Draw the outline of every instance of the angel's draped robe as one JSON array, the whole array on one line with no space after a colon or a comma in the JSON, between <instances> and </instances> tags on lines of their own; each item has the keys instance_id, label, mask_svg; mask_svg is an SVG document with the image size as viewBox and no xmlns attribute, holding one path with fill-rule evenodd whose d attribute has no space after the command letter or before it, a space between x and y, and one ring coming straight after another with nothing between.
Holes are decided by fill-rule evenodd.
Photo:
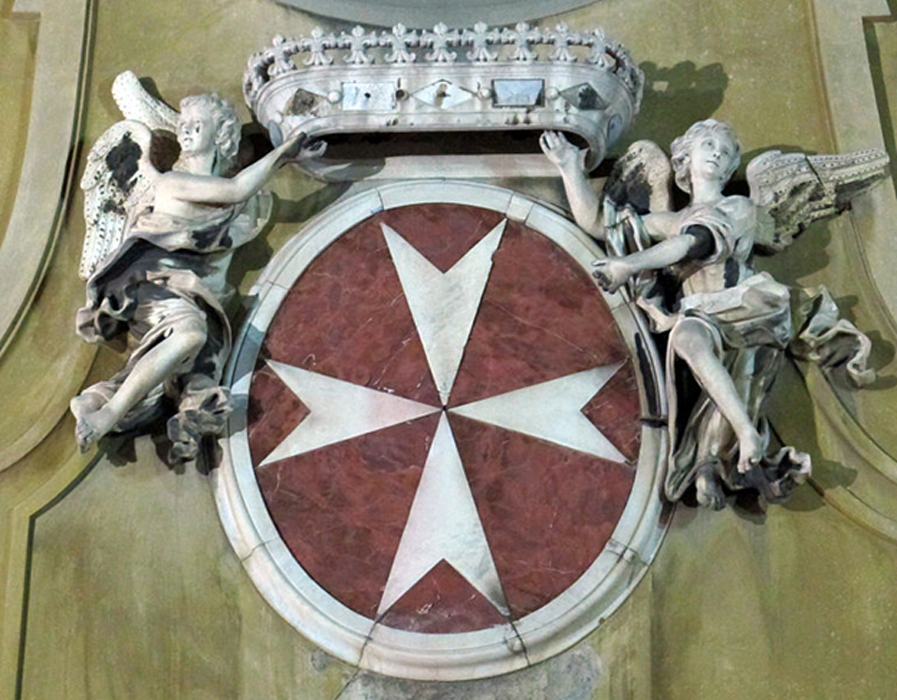
<instances>
[{"instance_id":1,"label":"angel's draped robe","mask_svg":"<svg viewBox=\"0 0 897 700\"><path fill-rule=\"evenodd\" d=\"M676 264L671 271L681 286L675 302L655 285L642 285L637 302L648 314L656 331L670 331L666 368L669 405L670 451L665 482L666 497L677 501L694 481L699 468L706 466L716 471L731 488L757 488L771 503L782 500L810 473L809 457L788 446L763 459L761 474L741 475L733 468L738 460L736 436L708 394L699 388L698 400L690 408L682 405L682 379L691 376L687 366L675 353L676 326L684 319L694 319L703 324L713 339L715 354L728 371L753 423L764 438L769 438L769 429L762 408L787 353L800 359L809 359L828 367L842 366L857 384L868 383L875 375L865 367L871 344L851 323L839 318L837 307L824 287L794 291L773 279L767 272L756 273L751 266L756 210L747 200L730 197L715 206L691 206L683 212L678 231L698 225L712 237L712 253Z\"/></svg>"},{"instance_id":2,"label":"angel's draped robe","mask_svg":"<svg viewBox=\"0 0 897 700\"><path fill-rule=\"evenodd\" d=\"M195 458L201 436L222 433L231 408L230 393L218 384L231 347L231 328L225 308L232 292L225 279L234 249L253 238L265 222L259 211L269 204L266 194L234 206L209 208L205 216L187 219L145 210L131 221L119 249L106 259L87 282L87 303L77 314L77 332L88 342L113 341L130 336L131 353L125 367L109 379L87 388L81 396L95 395L107 402L145 355L184 323L206 329L206 343L196 355L187 359L165 382L155 388L116 425L117 432L134 429L163 416L163 402L172 401L178 409L167 425L174 461Z\"/></svg>"}]
</instances>

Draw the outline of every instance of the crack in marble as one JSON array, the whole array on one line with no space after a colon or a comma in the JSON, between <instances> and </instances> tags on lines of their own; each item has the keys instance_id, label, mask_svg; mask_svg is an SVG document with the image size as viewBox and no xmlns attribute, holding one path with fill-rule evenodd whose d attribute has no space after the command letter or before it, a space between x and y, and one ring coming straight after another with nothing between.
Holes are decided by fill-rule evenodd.
<instances>
[{"instance_id":1,"label":"crack in marble","mask_svg":"<svg viewBox=\"0 0 897 700\"><path fill-rule=\"evenodd\" d=\"M483 304L492 306L511 318L527 327L542 331L591 358L597 363L599 363L600 358L592 352L582 347L565 337L549 329L532 322L519 317L497 302L484 299Z\"/></svg>"},{"instance_id":2,"label":"crack in marble","mask_svg":"<svg viewBox=\"0 0 897 700\"><path fill-rule=\"evenodd\" d=\"M279 540L279 538L272 538L272 539L261 541L252 546L249 552L244 556L240 557L241 562L247 562L257 550L264 547L267 548L270 544Z\"/></svg>"},{"instance_id":3,"label":"crack in marble","mask_svg":"<svg viewBox=\"0 0 897 700\"><path fill-rule=\"evenodd\" d=\"M518 643L520 646L520 651L516 652L516 650L509 646L509 649L512 653L523 653L528 668L533 665L528 653L525 641L514 621L509 616L508 620L508 624L514 633Z\"/></svg>"},{"instance_id":4,"label":"crack in marble","mask_svg":"<svg viewBox=\"0 0 897 700\"><path fill-rule=\"evenodd\" d=\"M610 551L621 560L628 564L638 563L642 567L648 567L650 562L646 562L639 551L617 541L610 537L604 548Z\"/></svg>"},{"instance_id":5,"label":"crack in marble","mask_svg":"<svg viewBox=\"0 0 897 700\"><path fill-rule=\"evenodd\" d=\"M282 481L283 473L283 463L279 464L275 474L276 480L273 492L270 494L273 496L279 493ZM291 492L287 492L287 495L295 498L295 495Z\"/></svg>"},{"instance_id":6,"label":"crack in marble","mask_svg":"<svg viewBox=\"0 0 897 700\"><path fill-rule=\"evenodd\" d=\"M389 295L390 285L382 289L382 293L371 299L371 303L366 307L360 307L356 315L364 319L359 323L355 323L348 327L344 324L337 329L345 335L338 340L338 345L327 352L323 362L339 364L347 359L346 346L357 343L362 334L370 331L372 324L380 323L390 326L391 337L387 338L389 345L385 347L381 345L376 346L375 350L381 355L368 378L368 387L375 387L381 392L393 394L396 390L380 386L387 376L389 372L400 364L403 352L409 349L409 345L417 338L423 346L423 340L420 333L415 331L417 320L412 311L404 289L393 295ZM508 326L518 324L518 328L530 338L534 337L544 343L548 343L548 347L557 348L563 356L578 356L575 361L580 364L583 360L589 360L597 364L601 364L598 352L594 349L586 349L593 346L588 342L579 343L571 339L563 328L555 330L517 315L511 309L500 303L481 297L479 306L475 314L472 324L476 324L476 318L483 310L483 305L490 304L496 313L495 318L500 326ZM512 437L509 433L516 432L542 443L557 447L560 443L552 440L546 440L544 436L532 434L515 430L489 420L484 420L468 417L464 417L469 420L507 431L500 439L487 442L481 448L485 453L486 462L499 461L512 443ZM483 508L500 514L504 512L500 506L493 502L501 497L501 492L494 498L489 494L490 488L483 494L482 484L485 479L487 487L492 477L488 476L482 476L471 479L467 472L467 467L462 459L461 468L464 474L468 490L477 485L482 487L477 491L479 495L474 499L474 509L482 527L482 516L480 516L480 501L483 501ZM377 526L382 527L384 523L378 523L370 518L370 514L388 501L387 495L378 493L376 497L370 499L365 508L358 508L356 502L348 504L356 516L360 513L365 516L362 520L370 526L369 530L373 531ZM514 558L514 566L521 568L527 568L532 572L538 575L549 577L556 575L561 576L567 576L577 571L576 567L568 568L547 565L543 566L533 566L532 562ZM415 389L419 389L430 378L438 391L431 360L427 355L425 368L421 372L407 373L405 380L408 386L416 383ZM548 510L546 514L551 519L547 526L547 530L552 533L552 538L557 539L559 530L563 535L564 528L569 526L562 517L562 509L555 507ZM382 624L386 627L392 627L382 621L392 608L391 606L375 616L373 623L369 630L359 653L359 664L364 657L368 644L372 641L376 642L374 638L377 625ZM523 653L526 660L527 665L531 665L527 650L519 631L510 617L514 614L509 611L502 615L516 637L516 643L521 648L517 649L511 647L511 641L508 642L510 648L515 654ZM443 603L454 594L441 590L437 590L432 600L422 603L419 597L417 603L418 607L417 612L421 616L435 606ZM365 293L363 288L356 284L354 288L349 287L337 289L332 289L331 299L334 304L347 303L344 297L349 298L349 293ZM369 562L362 556L347 556L349 568L361 568L367 566ZM282 491L281 478L284 473L280 469L276 473L276 481L273 491L274 495L280 494L284 498L286 492ZM330 526L313 528L315 533L326 535L339 531L339 526L335 524ZM508 343L516 336L511 332L498 332L498 342ZM553 483L559 476L555 475L551 477L551 483L540 485L544 487L550 487L552 493L564 490ZM329 501L326 494L321 494L317 501L318 507L325 507ZM396 315L400 310L403 314L401 319L394 319L395 323L387 324L388 314ZM317 363L318 358L315 353L309 353L306 357L306 361ZM549 465L563 467L569 459L559 459ZM608 403L607 399L598 398L597 408L603 408ZM341 691L340 696L352 684L357 676L357 672ZM385 242L377 247L377 252L390 251ZM432 401L419 401L419 403L433 407L438 411L435 405L440 405ZM460 574L467 582L471 583L470 576L463 573L453 566L456 572ZM493 548L485 531L483 534L487 542L487 550L491 553ZM472 445L470 440L466 440L467 449L475 449L478 443L474 441ZM539 290L522 289L514 288L515 293L527 293ZM511 466L506 475L512 476L520 471ZM468 593L465 604L468 604L478 596ZM496 572L499 589L504 590L504 583ZM335 275L321 275L320 280L335 279ZM530 585L525 581L520 592L529 595L525 589ZM579 409L579 414L585 414L586 402ZM385 586L380 586L380 597L382 603ZM434 437L430 436L427 446L428 453ZM486 388L491 389L494 383L486 380ZM359 249L356 253L367 255L371 253ZM445 406L442 406L443 419L447 418ZM298 499L300 496L290 491L289 496ZM394 565L398 552L393 552L392 559ZM284 339L286 347L289 347L289 335ZM513 478L507 485L508 489L513 487ZM515 346L510 349L520 353L520 348ZM557 345L552 344L549 339L560 341ZM415 464L415 468L423 472L423 467ZM569 449L576 451L577 448L561 444ZM426 575L425 574L417 579L419 583ZM592 427L600 432L599 428L593 423ZM406 522L410 517L410 511L405 517ZM463 353L459 365L464 363ZM526 362L525 358L521 355L521 361ZM550 319L544 319L551 326ZM414 493L420 489L419 483ZM354 593L351 587L347 592ZM407 316L407 322L403 324L399 321L405 321ZM410 322L411 329L406 329ZM609 341L610 345L614 347L614 343ZM447 402L451 397L445 396ZM400 276L398 282L403 283ZM611 341L613 337L613 331L611 331ZM425 356L427 348L424 345ZM442 559L451 565L450 561ZM407 330L402 333L403 327ZM599 388L596 394L601 393ZM391 522L386 526L395 524ZM618 555L624 557L625 553ZM522 472L526 477L526 471ZM368 314L363 313L368 310ZM513 640L513 636L508 639Z\"/></svg>"}]
</instances>

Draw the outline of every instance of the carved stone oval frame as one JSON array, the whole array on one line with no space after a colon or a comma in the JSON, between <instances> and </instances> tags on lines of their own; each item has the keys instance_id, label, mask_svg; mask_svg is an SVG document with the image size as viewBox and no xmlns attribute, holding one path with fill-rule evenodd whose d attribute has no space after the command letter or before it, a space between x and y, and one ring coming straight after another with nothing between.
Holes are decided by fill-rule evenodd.
<instances>
[{"instance_id":1,"label":"carved stone oval frame","mask_svg":"<svg viewBox=\"0 0 897 700\"><path fill-rule=\"evenodd\" d=\"M302 569L284 544L267 510L253 470L245 421L252 372L267 328L292 285L316 257L346 230L381 210L421 203L456 203L498 211L551 239L586 269L601 254L593 242L571 222L548 207L511 190L480 184L439 180L387 185L358 194L320 214L280 250L253 289L256 302L238 338L223 382L232 389L236 408L229 423L229 437L222 439L222 461L214 473L215 496L223 527L250 578L267 602L298 631L326 651L347 662L378 673L419 680L458 680L488 677L517 670L554 656L584 638L615 610L638 583L659 548L669 520L669 507L661 498L663 466L667 443L666 429L643 423L640 452L633 487L623 513L602 553L570 588L541 608L510 625L471 632L438 635L417 633L385 627L349 609L326 592ZM666 415L662 365L640 312L620 293L603 295L626 341L637 371L642 415Z\"/></svg>"}]
</instances>

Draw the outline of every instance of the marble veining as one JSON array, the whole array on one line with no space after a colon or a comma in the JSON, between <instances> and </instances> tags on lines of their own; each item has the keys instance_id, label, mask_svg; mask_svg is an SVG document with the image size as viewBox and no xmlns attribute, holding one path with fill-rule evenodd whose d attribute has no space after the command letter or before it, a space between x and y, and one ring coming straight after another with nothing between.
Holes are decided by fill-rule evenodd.
<instances>
[{"instance_id":1,"label":"marble veining","mask_svg":"<svg viewBox=\"0 0 897 700\"><path fill-rule=\"evenodd\" d=\"M625 507L634 479L640 432L638 389L629 352L605 302L581 266L547 238L494 212L465 205L407 206L381 212L352 228L318 256L290 290L268 330L250 392L249 436L259 484L270 514L293 556L319 585L354 611L391 628L432 633L467 632L505 624L542 608L582 576L605 546ZM402 259L414 259L442 281L481 249L487 252L476 265L483 285L468 311L472 328L457 338L459 367L452 383L434 364L424 317L437 321L445 315ZM459 415L472 405L500 408L509 401L516 416L509 422L488 411ZM390 426L383 406L415 408ZM573 421L582 440L560 439L562 424ZM557 423L540 426L522 419L540 410ZM567 390L545 393L551 386L579 381L575 398ZM292 436L305 435L302 450L290 446ZM322 425L336 431L326 440L319 435ZM492 249L482 247L492 236Z\"/></svg>"}]
</instances>

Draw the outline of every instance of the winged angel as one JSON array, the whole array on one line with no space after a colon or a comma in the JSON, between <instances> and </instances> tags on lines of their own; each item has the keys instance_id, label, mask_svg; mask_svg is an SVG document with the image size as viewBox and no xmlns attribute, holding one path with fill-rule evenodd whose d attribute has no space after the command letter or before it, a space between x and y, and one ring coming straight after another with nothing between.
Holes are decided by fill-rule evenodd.
<instances>
[{"instance_id":1,"label":"winged angel","mask_svg":"<svg viewBox=\"0 0 897 700\"><path fill-rule=\"evenodd\" d=\"M116 123L101 136L90 152L82 181L87 229L79 274L87 281L87 304L77 312L77 331L87 342L130 340L131 354L124 368L109 379L90 386L71 401L79 446L84 450L108 432L129 430L162 416L165 400L175 402L178 412L166 423L174 461L195 458L202 434L220 434L230 410L230 397L218 381L231 344L231 329L223 306L231 293L225 278L234 249L253 238L265 224L272 208L270 194L260 190L276 169L287 161L321 156L325 144L308 145L303 134L292 138L234 176L225 178L238 152L241 126L233 106L215 94L190 96L180 102L180 114L148 94L131 71L120 75L113 84L113 95L126 120ZM169 171L161 173L152 162L153 147L159 145L161 132L175 132L181 153Z\"/></svg>"},{"instance_id":2,"label":"winged angel","mask_svg":"<svg viewBox=\"0 0 897 700\"><path fill-rule=\"evenodd\" d=\"M756 489L767 502L779 502L810 474L810 456L790 446L770 449L770 430L761 408L786 354L844 370L857 386L873 381L875 375L866 366L871 344L850 322L838 318L838 310L824 287L797 293L752 266L755 249L767 253L784 250L808 223L844 210L851 198L885 177L889 162L882 151L865 151L843 156L810 156L769 151L752 160L746 169L751 197L724 195L722 190L740 163L740 144L731 126L711 119L696 123L671 144L672 160L653 142L636 142L616 164L604 188L603 221L598 219L601 202L587 182L582 152L559 134L547 131L541 138L542 149L560 171L576 222L605 245L609 256L594 263L597 282L609 292L625 286L648 315L655 333L667 332L666 389L669 400L670 449L665 480L666 498L677 501L694 484L698 503L714 508L724 508L726 490ZM679 211L672 211L671 181L691 196L689 205ZM697 401L686 406L681 389L691 376L701 392Z\"/></svg>"}]
</instances>

